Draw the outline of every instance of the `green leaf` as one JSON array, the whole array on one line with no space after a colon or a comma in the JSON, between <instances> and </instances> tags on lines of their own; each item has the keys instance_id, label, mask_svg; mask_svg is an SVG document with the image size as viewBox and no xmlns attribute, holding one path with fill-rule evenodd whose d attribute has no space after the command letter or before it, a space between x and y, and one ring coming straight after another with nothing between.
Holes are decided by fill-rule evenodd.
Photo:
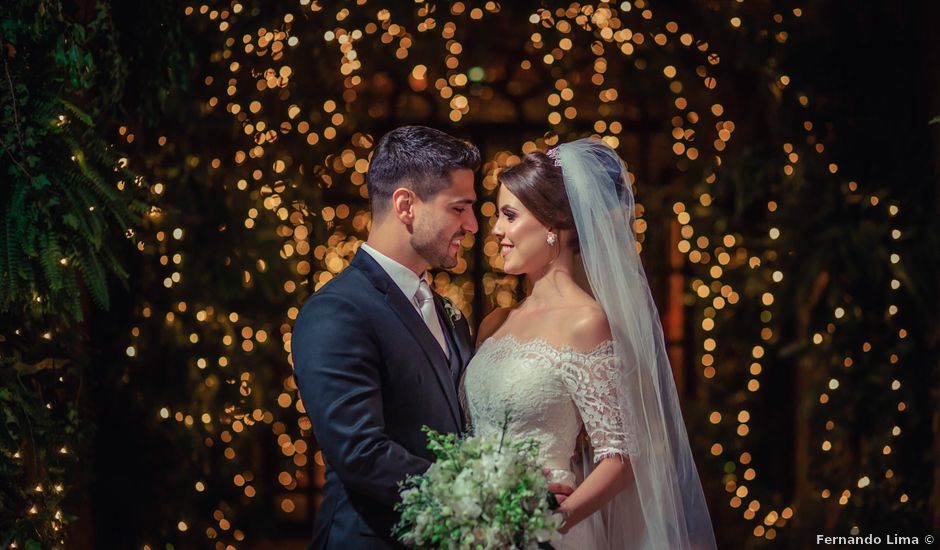
<instances>
[{"instance_id":1,"label":"green leaf","mask_svg":"<svg viewBox=\"0 0 940 550\"><path fill-rule=\"evenodd\" d=\"M72 102L62 98L57 98L60 103L66 108L66 110L83 123L88 126L93 126L93 120L90 115L78 107Z\"/></svg>"}]
</instances>

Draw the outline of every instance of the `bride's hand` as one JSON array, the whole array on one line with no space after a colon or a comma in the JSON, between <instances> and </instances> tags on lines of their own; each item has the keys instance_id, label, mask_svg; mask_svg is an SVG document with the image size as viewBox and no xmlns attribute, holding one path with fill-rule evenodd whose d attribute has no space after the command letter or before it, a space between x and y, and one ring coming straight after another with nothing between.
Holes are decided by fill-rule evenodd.
<instances>
[{"instance_id":1,"label":"bride's hand","mask_svg":"<svg viewBox=\"0 0 940 550\"><path fill-rule=\"evenodd\" d=\"M558 483L549 483L548 488L549 492L553 493L559 505L561 504L573 493L574 489L570 486ZM552 470L548 468L543 468L543 473L547 478L551 476Z\"/></svg>"}]
</instances>

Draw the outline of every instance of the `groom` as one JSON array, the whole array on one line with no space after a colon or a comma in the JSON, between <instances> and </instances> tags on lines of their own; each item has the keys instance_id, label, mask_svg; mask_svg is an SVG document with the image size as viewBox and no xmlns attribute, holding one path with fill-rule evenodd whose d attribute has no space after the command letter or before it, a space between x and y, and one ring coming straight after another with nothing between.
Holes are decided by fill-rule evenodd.
<instances>
[{"instance_id":1,"label":"groom","mask_svg":"<svg viewBox=\"0 0 940 550\"><path fill-rule=\"evenodd\" d=\"M428 268L454 268L464 235L476 233L474 173L481 163L478 148L440 131L420 126L406 126L391 131L377 143L366 178L371 201L372 225L369 236L347 268L306 302L294 327L291 344L295 373L301 396L326 463L325 495L314 525L313 548L355 550L399 548L390 531L398 518L392 507L399 501L398 483L408 475L423 473L433 460L421 428L424 424L441 433L461 432L464 428L457 396L457 383L473 352L468 323L460 315L449 316L439 295L433 292L425 279Z\"/></svg>"}]
</instances>

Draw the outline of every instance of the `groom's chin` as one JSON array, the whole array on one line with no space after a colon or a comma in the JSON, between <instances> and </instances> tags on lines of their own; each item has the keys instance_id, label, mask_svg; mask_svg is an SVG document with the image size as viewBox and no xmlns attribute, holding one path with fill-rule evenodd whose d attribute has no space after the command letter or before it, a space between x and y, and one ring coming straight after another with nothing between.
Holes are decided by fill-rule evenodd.
<instances>
[{"instance_id":1,"label":"groom's chin","mask_svg":"<svg viewBox=\"0 0 940 550\"><path fill-rule=\"evenodd\" d=\"M457 254L452 255L448 253L439 255L431 261L428 262L433 269L439 269L450 270L457 266L459 262Z\"/></svg>"},{"instance_id":2,"label":"groom's chin","mask_svg":"<svg viewBox=\"0 0 940 550\"><path fill-rule=\"evenodd\" d=\"M452 269L458 265L461 250L459 245L449 245L446 255L442 255L442 263L441 268L446 269Z\"/></svg>"}]
</instances>

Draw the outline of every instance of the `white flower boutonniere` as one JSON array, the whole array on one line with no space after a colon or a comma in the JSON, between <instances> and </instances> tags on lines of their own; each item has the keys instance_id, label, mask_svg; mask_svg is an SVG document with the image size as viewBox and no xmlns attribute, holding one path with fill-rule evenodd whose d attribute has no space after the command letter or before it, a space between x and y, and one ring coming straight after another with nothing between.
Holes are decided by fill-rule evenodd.
<instances>
[{"instance_id":1,"label":"white flower boutonniere","mask_svg":"<svg viewBox=\"0 0 940 550\"><path fill-rule=\"evenodd\" d=\"M452 323L456 323L458 321L462 319L462 313L459 308L456 307L451 300L445 297L442 297L443 302L445 311Z\"/></svg>"}]
</instances>

